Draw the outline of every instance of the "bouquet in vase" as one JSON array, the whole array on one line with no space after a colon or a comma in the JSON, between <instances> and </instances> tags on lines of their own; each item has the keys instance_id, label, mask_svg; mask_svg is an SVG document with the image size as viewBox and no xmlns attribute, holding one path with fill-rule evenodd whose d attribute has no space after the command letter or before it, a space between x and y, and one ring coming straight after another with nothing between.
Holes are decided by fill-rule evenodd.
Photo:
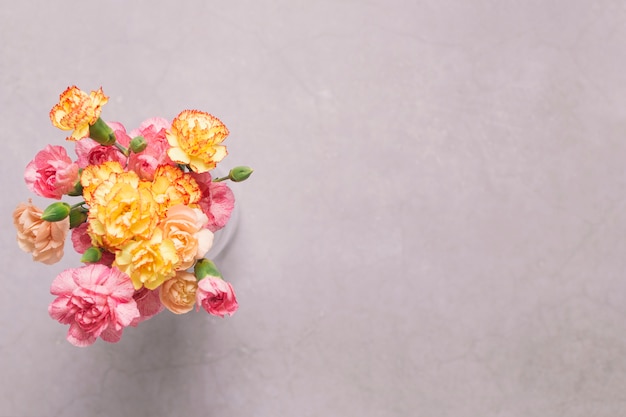
<instances>
[{"instance_id":1,"label":"bouquet in vase","mask_svg":"<svg viewBox=\"0 0 626 417\"><path fill-rule=\"evenodd\" d=\"M232 285L224 280L215 263L205 257L213 243L214 233L227 225L235 203L233 194L226 181L239 182L247 179L253 171L243 165L232 169L224 177L214 177L211 172L228 153L223 143L229 132L225 125L211 114L196 110L184 110L170 122L161 118L150 118L129 133L121 123L103 121L100 116L102 107L108 100L101 89L87 93L71 85L60 96L60 101L50 110L50 118L54 126L71 133L66 140L74 144L75 158L71 157L62 145L47 145L25 168L25 184L37 196L57 200L42 210L30 202L18 205L13 214L19 247L32 255L33 260L47 264L57 263L62 257L68 233L74 249L82 255L83 266L64 270L51 283L51 294L56 296L48 308L51 318L69 326L67 340L75 346L89 346L99 338L109 342L119 341L126 326L135 326L166 309L176 314L203 309L211 314L223 317L235 313L238 305Z\"/></svg>"}]
</instances>

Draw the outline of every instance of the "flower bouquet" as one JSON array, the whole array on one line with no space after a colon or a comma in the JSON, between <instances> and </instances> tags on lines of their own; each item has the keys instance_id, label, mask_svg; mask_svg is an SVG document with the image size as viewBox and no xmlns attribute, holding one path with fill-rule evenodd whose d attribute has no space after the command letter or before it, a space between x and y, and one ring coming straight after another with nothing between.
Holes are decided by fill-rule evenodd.
<instances>
[{"instance_id":1,"label":"flower bouquet","mask_svg":"<svg viewBox=\"0 0 626 417\"><path fill-rule=\"evenodd\" d=\"M51 293L56 297L48 309L51 317L68 326L67 341L76 346L90 346L99 337L108 342L119 342L125 327L134 326L166 309L176 314L182 314L201 307L212 315L222 316L236 312L238 305L232 285L224 280L215 264L205 257L212 245L215 232L226 226L234 206L234 195L224 180L239 182L248 178L253 171L247 167L235 167L226 176L215 178L210 173L228 152L222 143L230 132L219 119L207 113L195 110L184 110L170 122L161 118L150 118L128 133L121 123L104 122L100 117L102 107L108 100L101 88L88 94L73 86L66 89L49 114L53 125L72 134L66 139L75 143L76 160L72 159L63 146L48 145L26 166L25 179L28 188L38 196L59 200L66 196L77 198L77 202L56 201L43 210L30 203L18 205L13 214L19 247L32 255L33 260L47 264L56 263L62 258L67 235L71 232L71 241L75 250L82 255L83 266L64 270L51 283Z\"/></svg>"}]
</instances>

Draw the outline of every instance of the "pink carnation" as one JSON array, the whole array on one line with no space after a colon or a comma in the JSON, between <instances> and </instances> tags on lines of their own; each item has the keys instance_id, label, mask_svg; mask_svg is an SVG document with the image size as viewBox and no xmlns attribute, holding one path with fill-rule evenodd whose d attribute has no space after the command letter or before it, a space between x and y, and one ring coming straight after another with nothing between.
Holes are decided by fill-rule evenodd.
<instances>
[{"instance_id":1,"label":"pink carnation","mask_svg":"<svg viewBox=\"0 0 626 417\"><path fill-rule=\"evenodd\" d=\"M160 165L174 165L167 153L169 145L164 132L171 125L167 120L160 118L152 118L145 121L136 129L130 132L130 137L143 136L147 143L146 149L138 154L131 153L129 161L129 168L135 171L144 180L153 181L155 170Z\"/></svg>"},{"instance_id":2,"label":"pink carnation","mask_svg":"<svg viewBox=\"0 0 626 417\"><path fill-rule=\"evenodd\" d=\"M140 323L156 315L164 310L164 307L160 300L159 289L154 290L150 290L144 287L142 289L136 290L133 296L137 304L140 315L132 321L130 325L134 327Z\"/></svg>"},{"instance_id":3,"label":"pink carnation","mask_svg":"<svg viewBox=\"0 0 626 417\"><path fill-rule=\"evenodd\" d=\"M40 196L49 198L60 199L65 194L72 190L79 179L79 166L70 159L65 149L61 146L57 146L47 145L45 149L37 153L35 157L27 166L25 172L25 180L27 185L30 190Z\"/></svg>"},{"instance_id":4,"label":"pink carnation","mask_svg":"<svg viewBox=\"0 0 626 417\"><path fill-rule=\"evenodd\" d=\"M92 246L91 238L88 233L88 223L83 223L80 225L72 229L71 240L74 248L77 253L82 254L88 249ZM102 258L96 263L105 265L110 267L115 259L115 254L102 249Z\"/></svg>"},{"instance_id":5,"label":"pink carnation","mask_svg":"<svg viewBox=\"0 0 626 417\"><path fill-rule=\"evenodd\" d=\"M72 229L71 239L73 246L77 253L83 253L92 246L91 237L87 234L88 224L83 222L81 225Z\"/></svg>"},{"instance_id":6,"label":"pink carnation","mask_svg":"<svg viewBox=\"0 0 626 417\"><path fill-rule=\"evenodd\" d=\"M78 157L78 164L80 168L84 168L90 165L98 165L108 161L117 161L125 167L127 158L123 155L121 151L114 146L103 146L93 140L86 138L76 142L76 146L75 150ZM106 122L113 130L116 136L116 140L123 146L128 147L130 142L130 138L126 132L126 130L122 124L115 122Z\"/></svg>"},{"instance_id":7,"label":"pink carnation","mask_svg":"<svg viewBox=\"0 0 626 417\"><path fill-rule=\"evenodd\" d=\"M226 314L233 315L238 308L238 305L234 291L231 284L220 278L208 276L202 279L198 283L198 287L196 293L196 311L201 306L210 314L222 317Z\"/></svg>"},{"instance_id":8,"label":"pink carnation","mask_svg":"<svg viewBox=\"0 0 626 417\"><path fill-rule=\"evenodd\" d=\"M230 218L235 202L234 194L227 184L220 182L213 182L209 172L199 174L192 173L193 177L199 185L202 193L202 197L199 203L202 210L207 216L209 221L206 227L213 232L217 231L225 226Z\"/></svg>"},{"instance_id":9,"label":"pink carnation","mask_svg":"<svg viewBox=\"0 0 626 417\"><path fill-rule=\"evenodd\" d=\"M58 296L50 305L48 310L51 317L61 323L70 325L67 336L67 340L74 345L82 347L93 344L98 337L108 342L116 343L120 340L124 327L128 326L139 314L136 302L133 298L134 288L129 277L117 269L97 264L93 264L78 268L68 269L60 273L53 281L51 287L51 294Z\"/></svg>"}]
</instances>

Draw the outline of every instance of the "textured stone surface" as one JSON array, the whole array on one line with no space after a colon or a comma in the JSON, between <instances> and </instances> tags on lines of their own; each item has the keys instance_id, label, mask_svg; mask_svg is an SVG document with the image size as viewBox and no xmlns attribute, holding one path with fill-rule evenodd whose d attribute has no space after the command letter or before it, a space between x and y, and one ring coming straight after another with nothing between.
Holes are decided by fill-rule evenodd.
<instances>
[{"instance_id":1,"label":"textured stone surface","mask_svg":"<svg viewBox=\"0 0 626 417\"><path fill-rule=\"evenodd\" d=\"M622 1L294 1L84 2L9 2L0 7L0 133L4 149L1 154L2 288L0 299L0 416L406 416L469 417L620 416L626 407L626 167L626 7ZM66 328L48 318L49 284L59 271L79 264L70 247L64 261L51 267L35 264L17 248L10 215L15 205L31 197L22 180L23 166L49 142L62 143L64 135L49 124L48 113L60 92L72 83L88 90L102 86L111 99L102 116L132 128L151 116L174 117L181 109L196 108L216 114L230 128L228 166L248 164L257 169L249 182L234 185L241 211L237 236L218 264L236 288L241 307L233 318L219 320L200 313L179 317L166 313L126 333L118 345L99 342L87 349L74 348L64 340Z\"/></svg>"}]
</instances>

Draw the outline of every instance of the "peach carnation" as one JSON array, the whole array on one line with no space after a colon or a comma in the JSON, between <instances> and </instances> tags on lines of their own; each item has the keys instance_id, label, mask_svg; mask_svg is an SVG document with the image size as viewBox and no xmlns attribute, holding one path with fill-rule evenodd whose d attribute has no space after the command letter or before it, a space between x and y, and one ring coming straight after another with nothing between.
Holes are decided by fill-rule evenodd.
<instances>
[{"instance_id":1,"label":"peach carnation","mask_svg":"<svg viewBox=\"0 0 626 417\"><path fill-rule=\"evenodd\" d=\"M166 281L161 285L159 293L161 302L167 309L176 314L183 314L192 310L195 303L196 292L197 288L197 281L195 276L189 272L179 271L174 277Z\"/></svg>"},{"instance_id":2,"label":"peach carnation","mask_svg":"<svg viewBox=\"0 0 626 417\"><path fill-rule=\"evenodd\" d=\"M69 218L56 222L48 222L41 219L43 211L30 203L28 204L21 203L13 212L13 222L17 230L17 238L19 247L26 252L32 254L33 260L47 264L53 264L59 261L63 257L65 240L69 229Z\"/></svg>"},{"instance_id":3,"label":"peach carnation","mask_svg":"<svg viewBox=\"0 0 626 417\"><path fill-rule=\"evenodd\" d=\"M206 216L198 209L193 209L184 205L176 205L169 209L165 218L160 224L164 234L164 238L169 239L173 242L181 262L178 268L180 270L185 270L193 266L196 260L201 258L208 252L212 245L213 241L213 233L204 227L207 222Z\"/></svg>"}]
</instances>

